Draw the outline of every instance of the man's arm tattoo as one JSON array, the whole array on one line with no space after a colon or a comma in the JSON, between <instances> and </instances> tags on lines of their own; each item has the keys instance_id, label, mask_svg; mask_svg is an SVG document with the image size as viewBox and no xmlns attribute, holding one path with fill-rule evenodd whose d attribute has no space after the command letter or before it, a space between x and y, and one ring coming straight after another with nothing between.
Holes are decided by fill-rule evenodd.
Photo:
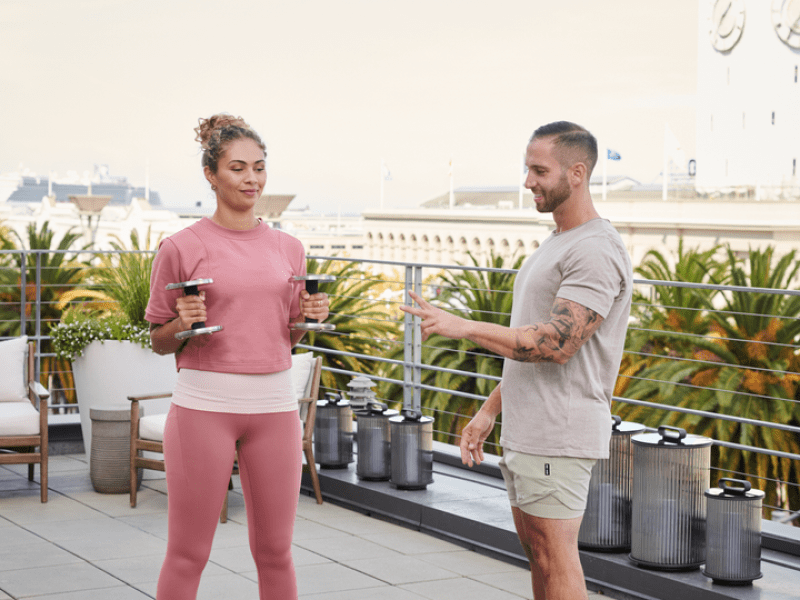
<instances>
[{"instance_id":1,"label":"man's arm tattoo","mask_svg":"<svg viewBox=\"0 0 800 600\"><path fill-rule=\"evenodd\" d=\"M550 320L546 323L525 327L516 335L516 346L514 350L514 359L523 362L556 362L571 357L594 332L602 321L601 317L594 311L573 302L557 299L551 310Z\"/></svg>"}]
</instances>

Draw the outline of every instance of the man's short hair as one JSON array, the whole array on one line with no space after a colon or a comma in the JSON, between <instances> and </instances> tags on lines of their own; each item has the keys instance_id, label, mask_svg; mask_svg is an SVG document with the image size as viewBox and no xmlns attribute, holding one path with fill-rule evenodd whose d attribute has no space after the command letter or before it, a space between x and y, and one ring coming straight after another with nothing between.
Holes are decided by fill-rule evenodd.
<instances>
[{"instance_id":1,"label":"man's short hair","mask_svg":"<svg viewBox=\"0 0 800 600\"><path fill-rule=\"evenodd\" d=\"M546 138L554 138L553 142L555 150L555 155L563 170L567 169L578 162L583 162L587 168L587 180L591 179L591 174L597 162L598 152L596 138L584 127L568 121L557 121L542 126L536 129L530 140Z\"/></svg>"}]
</instances>

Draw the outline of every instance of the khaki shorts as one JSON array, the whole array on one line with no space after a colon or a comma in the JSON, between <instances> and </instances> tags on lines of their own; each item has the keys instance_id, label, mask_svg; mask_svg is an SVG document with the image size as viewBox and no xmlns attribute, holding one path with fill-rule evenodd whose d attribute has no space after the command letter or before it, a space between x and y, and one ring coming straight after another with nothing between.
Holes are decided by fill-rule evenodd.
<instances>
[{"instance_id":1,"label":"khaki shorts","mask_svg":"<svg viewBox=\"0 0 800 600\"><path fill-rule=\"evenodd\" d=\"M504 455L499 463L506 485L511 506L533 516L554 519L569 519L581 517L585 511L592 468L596 461L592 459L561 457L546 457L527 454L504 449Z\"/></svg>"}]
</instances>

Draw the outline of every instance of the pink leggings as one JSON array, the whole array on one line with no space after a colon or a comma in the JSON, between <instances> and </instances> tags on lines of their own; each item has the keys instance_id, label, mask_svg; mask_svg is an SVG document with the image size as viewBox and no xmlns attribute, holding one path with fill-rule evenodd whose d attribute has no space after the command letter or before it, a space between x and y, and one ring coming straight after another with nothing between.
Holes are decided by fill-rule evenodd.
<instances>
[{"instance_id":1,"label":"pink leggings","mask_svg":"<svg viewBox=\"0 0 800 600\"><path fill-rule=\"evenodd\" d=\"M187 409L172 404L165 427L164 442L168 497L168 535L167 554L160 573L157 591L157 600L195 600L201 575L208 560L216 527L224 500L238 442L240 476L248 520L249 542L258 572L260 599L294 600L298 597L291 551L292 535L298 500L302 465L301 426L297 411L261 414L232 414Z\"/></svg>"}]
</instances>

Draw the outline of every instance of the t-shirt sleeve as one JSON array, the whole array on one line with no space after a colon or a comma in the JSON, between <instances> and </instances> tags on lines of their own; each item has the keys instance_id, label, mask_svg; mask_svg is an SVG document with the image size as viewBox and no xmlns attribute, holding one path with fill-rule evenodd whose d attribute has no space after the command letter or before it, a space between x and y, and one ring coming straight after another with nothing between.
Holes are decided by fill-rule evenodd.
<instances>
[{"instance_id":1,"label":"t-shirt sleeve","mask_svg":"<svg viewBox=\"0 0 800 600\"><path fill-rule=\"evenodd\" d=\"M166 239L161 242L153 263L150 286L150 296L145 315L146 320L155 324L164 324L178 316L175 307L177 298L182 294L180 290L166 291L166 285L181 281L180 272L180 254L175 244L170 239Z\"/></svg>"},{"instance_id":2,"label":"t-shirt sleeve","mask_svg":"<svg viewBox=\"0 0 800 600\"><path fill-rule=\"evenodd\" d=\"M615 298L621 293L626 270L626 266L618 248L608 238L598 237L582 239L572 247L565 262L562 282L556 295L557 297L572 301L592 310L605 319L609 314Z\"/></svg>"}]
</instances>

